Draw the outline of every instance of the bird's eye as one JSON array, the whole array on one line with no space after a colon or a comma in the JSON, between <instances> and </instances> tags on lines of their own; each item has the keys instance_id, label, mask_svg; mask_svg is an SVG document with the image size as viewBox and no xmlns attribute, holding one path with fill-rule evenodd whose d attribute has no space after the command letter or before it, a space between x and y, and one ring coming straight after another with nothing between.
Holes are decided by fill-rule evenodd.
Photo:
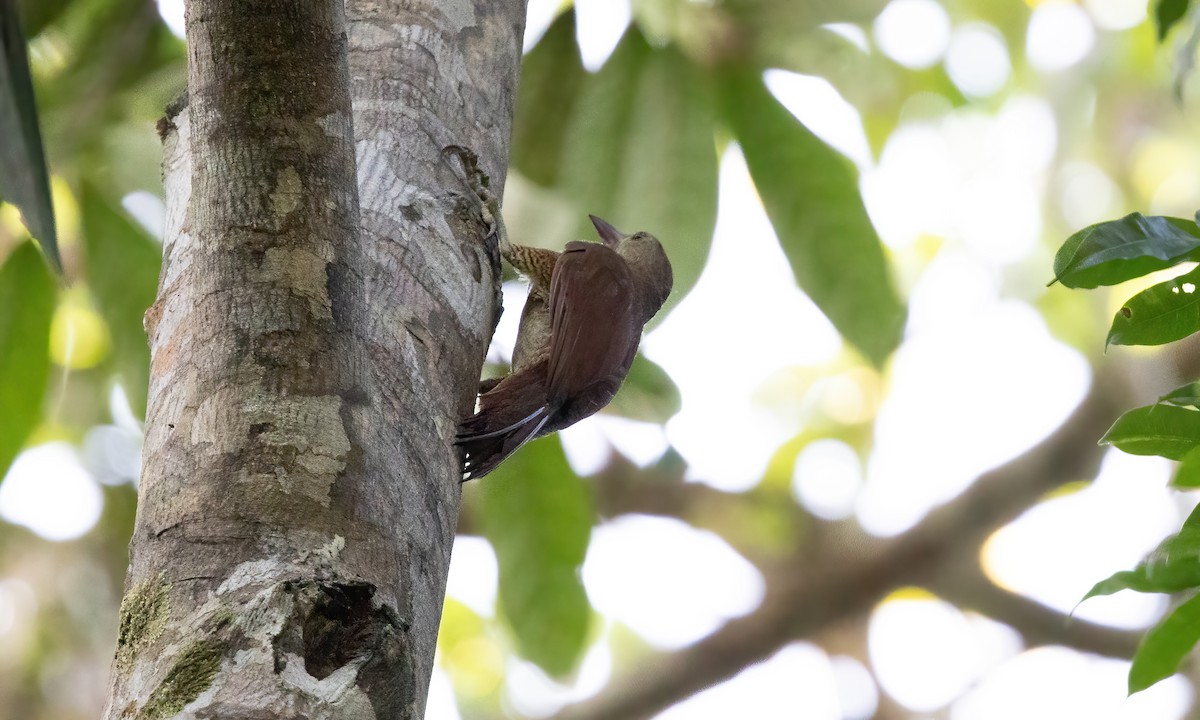
<instances>
[{"instance_id":1,"label":"bird's eye","mask_svg":"<svg viewBox=\"0 0 1200 720\"><path fill-rule=\"evenodd\" d=\"M633 235L631 239L643 239L646 237L646 233L644 232L639 231Z\"/></svg>"}]
</instances>

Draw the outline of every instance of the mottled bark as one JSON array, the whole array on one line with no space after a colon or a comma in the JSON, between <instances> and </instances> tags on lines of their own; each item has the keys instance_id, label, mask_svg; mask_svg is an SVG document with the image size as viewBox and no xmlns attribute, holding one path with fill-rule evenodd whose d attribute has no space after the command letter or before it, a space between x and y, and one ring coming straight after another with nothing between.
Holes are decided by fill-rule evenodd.
<instances>
[{"instance_id":1,"label":"mottled bark","mask_svg":"<svg viewBox=\"0 0 1200 720\"><path fill-rule=\"evenodd\" d=\"M423 714L460 494L460 454L450 445L458 419L468 413L497 305L495 252L483 246L480 220L438 154L447 143L471 146L497 181L504 175L524 16L524 2L347 2L335 0L192 0L188 9L190 103L163 124L168 222L158 300L146 316L153 357L143 473L107 718L227 717L419 718Z\"/></svg>"}]
</instances>

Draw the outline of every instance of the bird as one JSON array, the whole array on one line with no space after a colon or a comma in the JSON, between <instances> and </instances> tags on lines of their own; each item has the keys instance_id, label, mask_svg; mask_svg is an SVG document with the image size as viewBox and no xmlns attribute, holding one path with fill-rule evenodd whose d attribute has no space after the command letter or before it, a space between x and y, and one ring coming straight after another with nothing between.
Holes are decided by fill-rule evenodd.
<instances>
[{"instance_id":1,"label":"bird","mask_svg":"<svg viewBox=\"0 0 1200 720\"><path fill-rule=\"evenodd\" d=\"M565 428L599 411L612 400L625 378L636 355L644 325L661 309L673 287L672 267L659 240L644 230L627 234L595 215L588 215L601 242L569 241L561 252L510 243L499 215L498 203L481 195L498 231L501 256L531 281L519 328L510 373L501 379L481 382L477 411L461 423L454 443L464 450L463 482L485 476L528 441Z\"/></svg>"}]
</instances>

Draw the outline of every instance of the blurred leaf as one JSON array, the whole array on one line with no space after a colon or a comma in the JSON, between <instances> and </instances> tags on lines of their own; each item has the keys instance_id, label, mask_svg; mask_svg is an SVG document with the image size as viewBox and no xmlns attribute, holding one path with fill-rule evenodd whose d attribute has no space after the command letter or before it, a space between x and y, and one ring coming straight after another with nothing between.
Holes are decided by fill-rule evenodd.
<instances>
[{"instance_id":1,"label":"blurred leaf","mask_svg":"<svg viewBox=\"0 0 1200 720\"><path fill-rule=\"evenodd\" d=\"M1160 403L1167 403L1178 406L1200 409L1200 381L1195 381L1184 385L1158 398Z\"/></svg>"},{"instance_id":2,"label":"blurred leaf","mask_svg":"<svg viewBox=\"0 0 1200 720\"><path fill-rule=\"evenodd\" d=\"M1193 23L1191 30L1186 40L1178 46L1173 64L1174 74L1172 85L1176 101L1182 105L1184 98L1185 83L1195 67L1197 50L1200 45L1200 24Z\"/></svg>"},{"instance_id":3,"label":"blurred leaf","mask_svg":"<svg viewBox=\"0 0 1200 720\"><path fill-rule=\"evenodd\" d=\"M626 233L646 229L659 239L672 263L674 288L664 310L657 316L661 320L696 283L707 260L717 218L718 160L715 147L713 98L704 79L685 57L669 47L652 53L643 72L634 95L634 111L624 149L624 167L616 185L615 206L611 216Z\"/></svg>"},{"instance_id":4,"label":"blurred leaf","mask_svg":"<svg viewBox=\"0 0 1200 720\"><path fill-rule=\"evenodd\" d=\"M512 164L529 179L544 186L554 185L558 179L568 122L587 73L582 65L576 39L575 12L568 9L560 15L533 49L524 58L513 128L512 147Z\"/></svg>"},{"instance_id":5,"label":"blurred leaf","mask_svg":"<svg viewBox=\"0 0 1200 720\"><path fill-rule=\"evenodd\" d=\"M16 3L6 0L0 3L0 119L0 191L0 198L19 206L27 227L41 245L48 259L61 272L61 260L59 255L47 169L42 143L24 38L16 12Z\"/></svg>"},{"instance_id":6,"label":"blurred leaf","mask_svg":"<svg viewBox=\"0 0 1200 720\"><path fill-rule=\"evenodd\" d=\"M95 308L95 302L86 289L80 286L74 286L61 294L51 323L50 346L50 359L55 365L74 372L94 368L112 356L112 344L109 324Z\"/></svg>"},{"instance_id":7,"label":"blurred leaf","mask_svg":"<svg viewBox=\"0 0 1200 720\"><path fill-rule=\"evenodd\" d=\"M633 116L635 87L652 51L636 28L630 27L602 68L597 73L586 76L568 126L563 151L561 176L568 194L573 200L584 204L582 210L605 217L620 228L622 218L612 217L623 164L625 146ZM585 237L594 237L595 232L589 228ZM579 220L579 228L584 228L585 217Z\"/></svg>"},{"instance_id":8,"label":"blurred leaf","mask_svg":"<svg viewBox=\"0 0 1200 720\"><path fill-rule=\"evenodd\" d=\"M557 440L547 438L529 444L499 467L480 486L480 519L485 534L495 549L499 565L499 603L513 631L519 653L552 675L561 676L573 670L584 650L592 611L579 576L595 516L588 486L572 472Z\"/></svg>"},{"instance_id":9,"label":"blurred leaf","mask_svg":"<svg viewBox=\"0 0 1200 720\"><path fill-rule=\"evenodd\" d=\"M1128 453L1138 455L1157 455L1178 461L1200 443L1200 412L1171 405L1153 405L1134 409L1123 414L1100 440L1100 444L1111 444Z\"/></svg>"},{"instance_id":10,"label":"blurred leaf","mask_svg":"<svg viewBox=\"0 0 1200 720\"><path fill-rule=\"evenodd\" d=\"M154 301L161 262L161 247L151 238L115 204L111 204L95 189L85 184L80 193L84 246L87 258L88 282L111 332L116 370L135 413L144 418L149 374L149 348L143 325L143 314Z\"/></svg>"},{"instance_id":11,"label":"blurred leaf","mask_svg":"<svg viewBox=\"0 0 1200 720\"><path fill-rule=\"evenodd\" d=\"M50 158L73 177L84 176L118 196L135 189L152 190L159 185L157 175L161 152L153 134L152 124L162 113L165 104L184 88L186 47L163 23L155 3L142 0L74 1L55 26L55 38L71 51L64 56L66 64L51 75L38 87L43 129ZM124 139L135 136L142 140L134 153ZM139 180L135 187L128 184L130 178Z\"/></svg>"},{"instance_id":12,"label":"blurred leaf","mask_svg":"<svg viewBox=\"0 0 1200 720\"><path fill-rule=\"evenodd\" d=\"M73 0L18 0L18 13L26 37L34 38L47 26L56 20Z\"/></svg>"},{"instance_id":13,"label":"blurred leaf","mask_svg":"<svg viewBox=\"0 0 1200 720\"><path fill-rule=\"evenodd\" d=\"M726 0L722 5L746 22L750 22L757 28L769 29L774 26L795 27L813 27L829 23L845 22L866 24L875 18L886 4L888 0L840 0L836 2L796 2L792 0Z\"/></svg>"},{"instance_id":14,"label":"blurred leaf","mask_svg":"<svg viewBox=\"0 0 1200 720\"><path fill-rule=\"evenodd\" d=\"M1057 252L1054 265L1055 280L1073 288L1094 288L1101 285L1112 285L1200 257L1200 231L1194 221L1177 218L1149 216L1133 213L1121 219L1092 225L1072 235Z\"/></svg>"},{"instance_id":15,"label":"blurred leaf","mask_svg":"<svg viewBox=\"0 0 1200 720\"><path fill-rule=\"evenodd\" d=\"M579 208L575 237L596 238L586 216L590 213L606 219L625 232L647 231L659 238L673 266L674 288L665 310L672 308L695 284L707 258L715 225L717 192L717 159L714 142L712 101L704 78L688 60L671 48L651 49L636 28L632 26L600 72L588 77L575 107L564 148L562 176L566 192Z\"/></svg>"},{"instance_id":16,"label":"blurred leaf","mask_svg":"<svg viewBox=\"0 0 1200 720\"><path fill-rule=\"evenodd\" d=\"M1200 445L1183 456L1180 461L1171 482L1172 487L1187 489L1200 488Z\"/></svg>"},{"instance_id":17,"label":"blurred leaf","mask_svg":"<svg viewBox=\"0 0 1200 720\"><path fill-rule=\"evenodd\" d=\"M499 689L503 686L505 654L488 631L487 622L465 605L448 596L444 602L442 618L437 637L439 665L446 670L454 686L460 708L465 716L500 716Z\"/></svg>"},{"instance_id":18,"label":"blurred leaf","mask_svg":"<svg viewBox=\"0 0 1200 720\"><path fill-rule=\"evenodd\" d=\"M1129 673L1129 694L1139 692L1174 674L1180 663L1200 639L1200 596L1196 596L1183 603L1169 613L1167 617L1146 633L1134 656Z\"/></svg>"},{"instance_id":19,"label":"blurred leaf","mask_svg":"<svg viewBox=\"0 0 1200 720\"><path fill-rule=\"evenodd\" d=\"M724 113L743 151L752 177L799 284L842 334L876 365L880 365L899 344L905 315L892 283L883 250L865 209L854 170L846 159L810 132L771 96L758 72L748 70L726 76L723 86Z\"/></svg>"},{"instance_id":20,"label":"blurred leaf","mask_svg":"<svg viewBox=\"0 0 1200 720\"><path fill-rule=\"evenodd\" d=\"M1163 41L1173 26L1186 15L1190 4L1190 0L1158 0L1154 13L1158 39L1161 43Z\"/></svg>"},{"instance_id":21,"label":"blurred leaf","mask_svg":"<svg viewBox=\"0 0 1200 720\"><path fill-rule=\"evenodd\" d=\"M16 248L0 270L0 376L3 380L0 384L0 480L29 435L39 422L49 369L49 331L55 303L56 289L54 281L47 271L40 254L33 244L26 242Z\"/></svg>"},{"instance_id":22,"label":"blurred leaf","mask_svg":"<svg viewBox=\"0 0 1200 720\"><path fill-rule=\"evenodd\" d=\"M1106 344L1125 345L1159 345L1184 338L1200 329L1200 267L1186 274L1148 288L1129 299L1114 317Z\"/></svg>"},{"instance_id":23,"label":"blurred leaf","mask_svg":"<svg viewBox=\"0 0 1200 720\"><path fill-rule=\"evenodd\" d=\"M635 420L662 424L679 412L681 402L679 390L668 374L659 366L638 353L635 358L625 381L609 406L608 410L622 416Z\"/></svg>"}]
</instances>

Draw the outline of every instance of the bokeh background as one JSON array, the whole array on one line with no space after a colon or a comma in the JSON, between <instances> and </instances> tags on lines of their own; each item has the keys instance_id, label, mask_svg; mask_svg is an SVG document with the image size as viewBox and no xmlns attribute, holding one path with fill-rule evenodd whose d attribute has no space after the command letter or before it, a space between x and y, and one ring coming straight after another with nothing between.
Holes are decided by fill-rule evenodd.
<instances>
[{"instance_id":1,"label":"bokeh background","mask_svg":"<svg viewBox=\"0 0 1200 720\"><path fill-rule=\"evenodd\" d=\"M576 0L531 0L525 47L528 54L504 209L515 241L561 248L590 210L623 227L654 217L681 278L668 310L650 329L629 386L610 410L526 448L502 473L466 487L427 717L630 717L607 702L659 688L664 718L1182 718L1194 712L1198 677L1179 675L1127 699L1128 659L1140 633L1167 609L1169 598L1124 593L1075 606L1095 581L1134 564L1181 523L1197 497L1168 489L1170 462L1095 448L1106 417L1164 392L1196 372L1195 349L1103 351L1107 321L1138 285L1085 293L1048 285L1055 248L1078 228L1134 211L1191 218L1200 197L1200 82L1190 75L1198 27L1187 17L1160 43L1147 0ZM163 213L154 123L185 82L182 0L29 0L22 3L70 287L58 293L47 349L52 364L40 422L0 484L0 717L67 720L99 717L112 655L140 462L146 355L139 314L153 297ZM834 150L804 156L786 132L776 141L724 78L730 66L763 81L773 101ZM884 252L858 258L842 236L803 238L806 219L842 208L864 205ZM505 283L506 312L488 358L497 373L509 357L524 286ZM894 303L870 278L875 262L891 281L908 317L890 340L889 317L859 317ZM0 204L0 260L25 239L16 208ZM831 160L858 173L849 198L825 189ZM578 117L623 102L624 135ZM820 284L824 308L858 335L850 344L796 282ZM637 117L673 118L665 135ZM919 554L892 552L920 532ZM736 140L756 132L753 156ZM660 684L674 667L685 682Z\"/></svg>"}]
</instances>

